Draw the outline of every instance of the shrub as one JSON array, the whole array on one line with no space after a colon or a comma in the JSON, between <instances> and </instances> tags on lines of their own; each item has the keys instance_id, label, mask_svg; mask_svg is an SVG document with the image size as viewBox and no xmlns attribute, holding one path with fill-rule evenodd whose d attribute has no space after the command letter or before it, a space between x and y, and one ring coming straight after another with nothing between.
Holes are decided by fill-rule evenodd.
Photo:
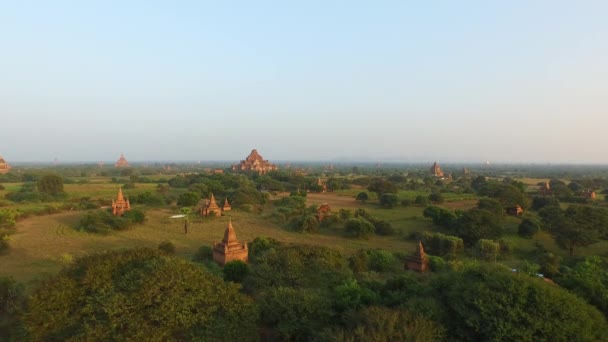
<instances>
[{"instance_id":1,"label":"shrub","mask_svg":"<svg viewBox=\"0 0 608 342\"><path fill-rule=\"evenodd\" d=\"M193 257L193 261L199 262L210 261L213 259L213 251L212 247L205 245L204 245L200 247L199 248Z\"/></svg>"},{"instance_id":2,"label":"shrub","mask_svg":"<svg viewBox=\"0 0 608 342\"><path fill-rule=\"evenodd\" d=\"M297 217L292 220L291 225L292 229L299 232L304 232L313 233L319 231L319 223L317 218L314 215L306 214Z\"/></svg>"},{"instance_id":3,"label":"shrub","mask_svg":"<svg viewBox=\"0 0 608 342\"><path fill-rule=\"evenodd\" d=\"M538 221L526 218L521 223L518 228L518 235L524 238L528 238L529 239L533 237L534 235L540 231L540 224Z\"/></svg>"},{"instance_id":4,"label":"shrub","mask_svg":"<svg viewBox=\"0 0 608 342\"><path fill-rule=\"evenodd\" d=\"M142 211L138 209L131 209L123 214L123 218L124 218L128 220L132 223L143 223L145 220L145 213Z\"/></svg>"},{"instance_id":5,"label":"shrub","mask_svg":"<svg viewBox=\"0 0 608 342\"><path fill-rule=\"evenodd\" d=\"M187 207L191 207L196 205L200 199L200 195L198 193L194 192L185 192L178 197L177 204L180 206Z\"/></svg>"},{"instance_id":6,"label":"shrub","mask_svg":"<svg viewBox=\"0 0 608 342\"><path fill-rule=\"evenodd\" d=\"M440 256L444 256L448 254L456 254L462 252L464 249L464 244L462 239L458 237L447 235L440 233L422 232L422 241L426 251L430 254Z\"/></svg>"},{"instance_id":7,"label":"shrub","mask_svg":"<svg viewBox=\"0 0 608 342\"><path fill-rule=\"evenodd\" d=\"M105 210L97 210L86 213L81 219L77 229L92 233L106 234L114 230L123 230L127 229L131 222L129 219L113 215L112 213Z\"/></svg>"},{"instance_id":8,"label":"shrub","mask_svg":"<svg viewBox=\"0 0 608 342\"><path fill-rule=\"evenodd\" d=\"M397 195L392 193L386 193L381 195L379 201L380 205L386 208L393 208L399 203L399 199Z\"/></svg>"},{"instance_id":9,"label":"shrub","mask_svg":"<svg viewBox=\"0 0 608 342\"><path fill-rule=\"evenodd\" d=\"M175 246L172 242L168 241L162 241L158 246L159 251L160 251L165 254L170 255L174 255L176 250Z\"/></svg>"},{"instance_id":10,"label":"shrub","mask_svg":"<svg viewBox=\"0 0 608 342\"><path fill-rule=\"evenodd\" d=\"M498 255L500 251L500 244L492 240L480 239L477 243L476 247L476 251L478 255L482 258L486 260L495 260Z\"/></svg>"},{"instance_id":11,"label":"shrub","mask_svg":"<svg viewBox=\"0 0 608 342\"><path fill-rule=\"evenodd\" d=\"M346 221L345 225L345 229L346 233L352 237L361 238L367 238L376 231L372 223L362 217L356 217Z\"/></svg>"},{"instance_id":12,"label":"shrub","mask_svg":"<svg viewBox=\"0 0 608 342\"><path fill-rule=\"evenodd\" d=\"M415 199L414 203L417 205L421 206L425 206L428 205L429 201L427 197L422 195L418 195Z\"/></svg>"},{"instance_id":13,"label":"shrub","mask_svg":"<svg viewBox=\"0 0 608 342\"><path fill-rule=\"evenodd\" d=\"M377 220L379 221L374 221L373 224L374 225L376 234L386 236L393 235L397 232L395 230L389 222L385 221Z\"/></svg>"},{"instance_id":14,"label":"shrub","mask_svg":"<svg viewBox=\"0 0 608 342\"><path fill-rule=\"evenodd\" d=\"M225 264L223 270L223 276L225 281L229 281L237 283L241 283L244 279L249 273L249 266L244 262L240 260L235 260Z\"/></svg>"},{"instance_id":15,"label":"shrub","mask_svg":"<svg viewBox=\"0 0 608 342\"><path fill-rule=\"evenodd\" d=\"M373 250L368 250L367 252L368 260L368 264L370 269L378 272L383 272L389 270L395 264L396 260L392 253L388 251L380 249Z\"/></svg>"},{"instance_id":16,"label":"shrub","mask_svg":"<svg viewBox=\"0 0 608 342\"><path fill-rule=\"evenodd\" d=\"M437 192L435 192L430 194L428 199L429 199L430 202L436 204L440 204L445 202L445 198L444 197L441 193Z\"/></svg>"}]
</instances>

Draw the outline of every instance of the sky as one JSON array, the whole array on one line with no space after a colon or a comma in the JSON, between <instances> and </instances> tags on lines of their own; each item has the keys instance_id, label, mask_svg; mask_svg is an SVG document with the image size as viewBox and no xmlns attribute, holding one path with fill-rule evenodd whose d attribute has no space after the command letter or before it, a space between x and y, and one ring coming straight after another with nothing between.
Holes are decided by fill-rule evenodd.
<instances>
[{"instance_id":1,"label":"sky","mask_svg":"<svg viewBox=\"0 0 608 342\"><path fill-rule=\"evenodd\" d=\"M509 1L110 1L0 1L0 153L9 163L29 161L112 161L124 152L129 161L174 160L241 160L255 147L268 160L332 160L414 162L438 161L447 162L568 163L608 164L608 33L608 1L513 0Z\"/></svg>"}]
</instances>

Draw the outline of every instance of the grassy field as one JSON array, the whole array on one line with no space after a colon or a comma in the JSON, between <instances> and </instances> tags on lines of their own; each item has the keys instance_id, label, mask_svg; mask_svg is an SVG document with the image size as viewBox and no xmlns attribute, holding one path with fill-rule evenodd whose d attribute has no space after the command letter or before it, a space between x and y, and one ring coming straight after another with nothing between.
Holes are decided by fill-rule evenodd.
<instances>
[{"instance_id":1,"label":"grassy field","mask_svg":"<svg viewBox=\"0 0 608 342\"><path fill-rule=\"evenodd\" d=\"M209 246L222 238L229 217L213 218L195 218L191 224L188 234L184 234L182 219L168 219L172 215L177 214L177 209L148 209L146 222L129 230L105 235L97 235L74 230L85 211L66 211L51 215L31 217L18 221L15 234L10 237L10 252L0 257L0 274L12 276L28 284L56 273L72 258L104 250L143 247L156 248L160 242L169 240L175 244L178 255L189 259L203 245ZM362 204L350 196L332 193L317 194L311 193L308 197L308 205L328 203L335 210L364 208L377 218L390 222L400 234L389 237L372 236L369 240L359 240L344 237L340 227L325 230L317 234L306 234L289 231L284 227L265 218L265 213L257 214L234 210L228 213L231 217L239 239L243 241L250 241L259 236L268 236L283 242L317 245L333 248L348 255L362 248L381 248L395 252L410 253L416 248L414 242L404 239L412 232L436 229L429 220L422 217L423 207L411 206L407 207L399 206L393 209L383 209L372 201ZM534 240L519 238L516 233L519 219L509 217L505 224L508 234L504 237L515 246L514 254L505 261L514 266L535 249L535 241L539 242L549 251L565 257L568 252L559 248L548 234L542 233L536 236ZM88 196L95 198L112 198L116 193L118 185L109 183L90 183L81 185L71 184L65 186L72 199ZM576 251L577 255L605 254L608 249L608 240ZM467 209L475 205L476 199L464 198L458 200L454 199L443 206L453 209ZM125 190L127 196L140 192L153 190L156 184L137 184L137 188ZM19 206L11 203L10 207Z\"/></svg>"}]
</instances>

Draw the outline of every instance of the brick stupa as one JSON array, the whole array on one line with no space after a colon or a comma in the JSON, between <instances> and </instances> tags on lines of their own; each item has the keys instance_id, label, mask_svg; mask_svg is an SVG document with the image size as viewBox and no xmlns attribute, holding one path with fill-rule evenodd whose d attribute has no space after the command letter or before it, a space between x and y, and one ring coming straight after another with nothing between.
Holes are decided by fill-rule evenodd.
<instances>
[{"instance_id":1,"label":"brick stupa","mask_svg":"<svg viewBox=\"0 0 608 342\"><path fill-rule=\"evenodd\" d=\"M277 170L278 169L276 165L272 164L268 161L263 159L263 157L258 153L256 149L253 149L248 157L244 160L243 160L238 164L233 165L232 168L233 171L242 172L256 172L260 174L264 174L268 172Z\"/></svg>"},{"instance_id":2,"label":"brick stupa","mask_svg":"<svg viewBox=\"0 0 608 342\"><path fill-rule=\"evenodd\" d=\"M416 251L410 256L406 258L406 269L408 269L420 272L425 272L428 268L428 259L424 251L423 245L420 241L417 246Z\"/></svg>"},{"instance_id":3,"label":"brick stupa","mask_svg":"<svg viewBox=\"0 0 608 342\"><path fill-rule=\"evenodd\" d=\"M6 162L2 156L0 156L0 174L5 174L9 172L11 168L9 164Z\"/></svg>"},{"instance_id":4,"label":"brick stupa","mask_svg":"<svg viewBox=\"0 0 608 342\"><path fill-rule=\"evenodd\" d=\"M221 209L216 202L214 195L211 193L210 199L206 199L203 204L203 205L200 210L201 217L202 216L208 216L212 215L217 216L221 216L222 209L221 211Z\"/></svg>"},{"instance_id":5,"label":"brick stupa","mask_svg":"<svg viewBox=\"0 0 608 342\"><path fill-rule=\"evenodd\" d=\"M118 168L129 168L130 166L124 155L125 154L121 154L119 160L115 163L115 167Z\"/></svg>"},{"instance_id":6,"label":"brick stupa","mask_svg":"<svg viewBox=\"0 0 608 342\"><path fill-rule=\"evenodd\" d=\"M231 207L229 203L227 198L226 197L224 204L222 208L223 211L230 211L231 209Z\"/></svg>"},{"instance_id":7,"label":"brick stupa","mask_svg":"<svg viewBox=\"0 0 608 342\"><path fill-rule=\"evenodd\" d=\"M119 188L119 191L116 200L112 200L112 213L117 216L122 216L125 212L130 210L131 209L130 204L128 199L125 199L121 188Z\"/></svg>"},{"instance_id":8,"label":"brick stupa","mask_svg":"<svg viewBox=\"0 0 608 342\"><path fill-rule=\"evenodd\" d=\"M236 234L231 222L230 220L225 231L223 240L221 242L213 244L213 259L218 265L223 266L230 261L240 260L246 263L248 262L248 248L246 242L240 243L237 239Z\"/></svg>"}]
</instances>

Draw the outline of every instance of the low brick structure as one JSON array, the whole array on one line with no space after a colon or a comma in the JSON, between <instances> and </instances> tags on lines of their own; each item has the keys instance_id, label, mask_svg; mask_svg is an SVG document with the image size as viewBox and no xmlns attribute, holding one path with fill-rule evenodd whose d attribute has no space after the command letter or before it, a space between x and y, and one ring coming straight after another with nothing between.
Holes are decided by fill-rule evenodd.
<instances>
[{"instance_id":1,"label":"low brick structure","mask_svg":"<svg viewBox=\"0 0 608 342\"><path fill-rule=\"evenodd\" d=\"M246 242L240 243L237 239L236 234L231 222L230 220L225 231L223 240L221 242L213 244L213 259L218 265L223 266L227 263L236 260L240 260L246 263L248 262L248 248Z\"/></svg>"}]
</instances>

